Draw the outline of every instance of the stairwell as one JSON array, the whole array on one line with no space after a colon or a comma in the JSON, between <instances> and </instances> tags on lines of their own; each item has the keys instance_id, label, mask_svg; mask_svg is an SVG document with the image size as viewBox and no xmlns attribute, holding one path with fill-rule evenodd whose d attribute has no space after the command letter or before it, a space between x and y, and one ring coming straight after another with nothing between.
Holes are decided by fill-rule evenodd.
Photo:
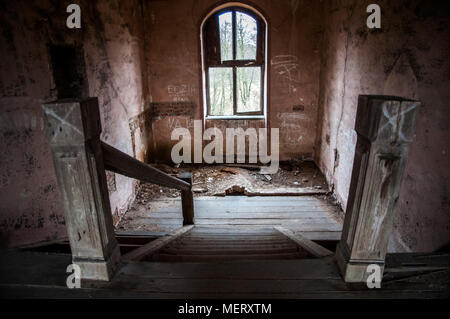
<instances>
[{"instance_id":1,"label":"stairwell","mask_svg":"<svg viewBox=\"0 0 450 319\"><path fill-rule=\"evenodd\" d=\"M142 260L151 261L184 262L198 262L248 260L273 260L296 259L314 258L314 256L278 231L272 228L249 228L243 229L231 228L196 227L166 245L154 253L143 258Z\"/></svg>"}]
</instances>

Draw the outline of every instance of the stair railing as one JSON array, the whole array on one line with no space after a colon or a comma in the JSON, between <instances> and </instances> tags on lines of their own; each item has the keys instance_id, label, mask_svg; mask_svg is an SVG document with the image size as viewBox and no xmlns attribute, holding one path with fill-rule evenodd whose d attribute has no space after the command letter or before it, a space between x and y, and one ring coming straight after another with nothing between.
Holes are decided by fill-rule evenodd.
<instances>
[{"instance_id":1,"label":"stair railing","mask_svg":"<svg viewBox=\"0 0 450 319\"><path fill-rule=\"evenodd\" d=\"M97 97L80 100L61 100L43 105L46 136L51 149L57 180L63 203L66 225L72 253L72 262L80 268L80 279L97 280L110 280L114 274L121 257L118 244L115 236L106 178L105 169L110 171L143 181L180 190L181 194L183 221L184 226L194 224L194 208L192 190L192 175L188 173L181 174L179 178L169 175L122 152L100 140L101 124Z\"/></svg>"}]
</instances>

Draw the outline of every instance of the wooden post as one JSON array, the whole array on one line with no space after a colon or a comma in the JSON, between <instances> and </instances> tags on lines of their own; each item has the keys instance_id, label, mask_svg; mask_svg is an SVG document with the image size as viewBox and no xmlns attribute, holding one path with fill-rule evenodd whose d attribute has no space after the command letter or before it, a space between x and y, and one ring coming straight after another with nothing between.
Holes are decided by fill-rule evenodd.
<instances>
[{"instance_id":1,"label":"wooden post","mask_svg":"<svg viewBox=\"0 0 450 319\"><path fill-rule=\"evenodd\" d=\"M359 96L355 128L358 137L355 154L349 196L342 234L336 253L337 262L346 282L366 282L369 273L367 269L367 265L374 264L380 266L381 274L383 273L386 252L391 232L396 203L400 192L402 177L406 162L409 145L413 138L415 117L420 102L393 97L377 96Z\"/></svg>"},{"instance_id":2,"label":"wooden post","mask_svg":"<svg viewBox=\"0 0 450 319\"><path fill-rule=\"evenodd\" d=\"M71 246L73 263L79 265L81 269L81 279L100 280L111 280L120 259L119 247L115 238L100 141L101 125L97 97L83 100L63 100L43 105L47 139L50 144L59 187L62 197L65 213L65 221Z\"/></svg>"},{"instance_id":3,"label":"wooden post","mask_svg":"<svg viewBox=\"0 0 450 319\"><path fill-rule=\"evenodd\" d=\"M193 225L194 223L194 205L192 187L192 174L190 173L183 173L178 176L178 178L184 181L189 183L191 186L189 190L182 190L181 193L182 206L183 220L183 225Z\"/></svg>"}]
</instances>

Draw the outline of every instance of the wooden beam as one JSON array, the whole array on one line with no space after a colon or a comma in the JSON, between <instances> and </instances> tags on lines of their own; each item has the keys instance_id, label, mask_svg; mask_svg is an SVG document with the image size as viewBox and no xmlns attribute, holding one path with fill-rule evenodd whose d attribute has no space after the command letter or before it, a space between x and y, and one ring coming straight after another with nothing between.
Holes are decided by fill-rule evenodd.
<instances>
[{"instance_id":1,"label":"wooden beam","mask_svg":"<svg viewBox=\"0 0 450 319\"><path fill-rule=\"evenodd\" d=\"M192 189L192 173L183 173L179 175L180 179L186 182L191 186L188 190L182 190L181 193L182 206L183 220L183 225L193 225L194 223L194 203Z\"/></svg>"},{"instance_id":2,"label":"wooden beam","mask_svg":"<svg viewBox=\"0 0 450 319\"><path fill-rule=\"evenodd\" d=\"M169 243L178 238L182 235L190 231L195 226L191 225L188 225L174 231L143 246L123 256L122 259L128 261L138 261L145 257L153 254Z\"/></svg>"},{"instance_id":3,"label":"wooden beam","mask_svg":"<svg viewBox=\"0 0 450 319\"><path fill-rule=\"evenodd\" d=\"M310 253L319 258L329 256L334 254L334 253L301 235L297 233L298 234L296 234L290 230L280 226L276 226L275 229L287 237L306 250Z\"/></svg>"},{"instance_id":4,"label":"wooden beam","mask_svg":"<svg viewBox=\"0 0 450 319\"><path fill-rule=\"evenodd\" d=\"M169 175L124 153L109 145L103 142L101 144L103 155L105 169L109 170L116 173L140 180L156 184L160 186L178 189L183 191L187 191L191 189L191 185L188 183L175 177Z\"/></svg>"}]
</instances>

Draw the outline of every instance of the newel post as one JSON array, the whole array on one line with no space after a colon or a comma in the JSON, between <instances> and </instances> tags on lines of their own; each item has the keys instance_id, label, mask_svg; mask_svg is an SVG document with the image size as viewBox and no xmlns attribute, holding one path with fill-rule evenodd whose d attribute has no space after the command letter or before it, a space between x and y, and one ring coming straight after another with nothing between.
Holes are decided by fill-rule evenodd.
<instances>
[{"instance_id":1,"label":"newel post","mask_svg":"<svg viewBox=\"0 0 450 319\"><path fill-rule=\"evenodd\" d=\"M72 253L73 263L81 266L81 279L98 280L111 280L120 259L119 247L115 237L102 154L100 142L101 125L97 97L83 100L63 100L43 105L47 139L50 145L59 188L62 198L65 214L65 220Z\"/></svg>"},{"instance_id":2,"label":"newel post","mask_svg":"<svg viewBox=\"0 0 450 319\"><path fill-rule=\"evenodd\" d=\"M405 169L409 145L412 140L414 133L415 116L420 105L420 102L387 96L359 96L355 128L357 135L357 142L348 201L342 234L336 253L337 263L346 282L366 282L367 278L372 272L368 272L367 265L374 264L380 266L382 275L384 269L385 257L392 227L397 200L399 196L403 173Z\"/></svg>"},{"instance_id":3,"label":"newel post","mask_svg":"<svg viewBox=\"0 0 450 319\"><path fill-rule=\"evenodd\" d=\"M181 193L182 208L183 218L183 225L193 225L194 223L194 205L192 187L192 173L182 173L177 177L180 179L190 184L190 186L189 190L182 190Z\"/></svg>"}]
</instances>

